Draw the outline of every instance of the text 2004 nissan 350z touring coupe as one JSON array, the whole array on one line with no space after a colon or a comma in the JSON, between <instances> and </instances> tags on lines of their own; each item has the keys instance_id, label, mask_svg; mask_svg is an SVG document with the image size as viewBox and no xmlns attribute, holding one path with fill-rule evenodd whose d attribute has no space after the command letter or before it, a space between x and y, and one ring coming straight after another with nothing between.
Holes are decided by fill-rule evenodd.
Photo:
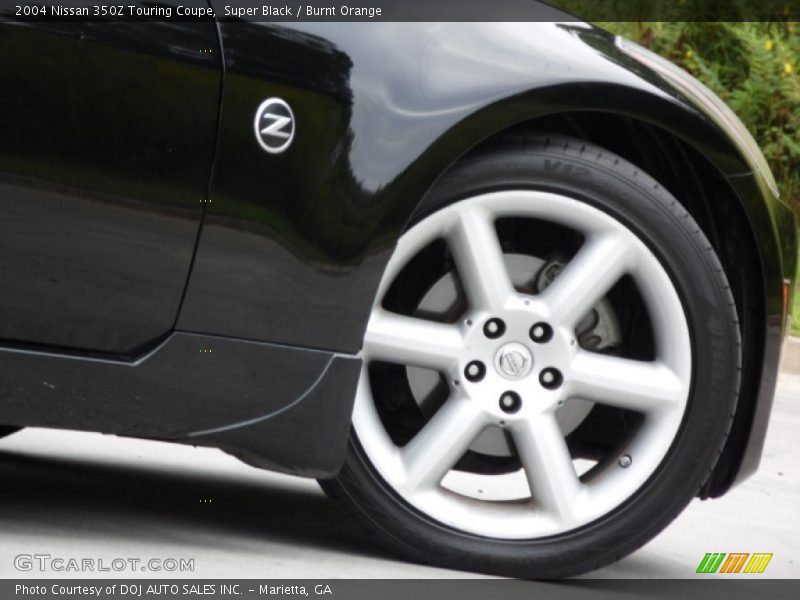
<instances>
[{"instance_id":1,"label":"text 2004 nissan 350z touring coupe","mask_svg":"<svg viewBox=\"0 0 800 600\"><path fill-rule=\"evenodd\" d=\"M646 50L586 24L224 23L8 23L0 25L0 270L0 418L6 435L21 427L69 428L221 448L258 467L314 478L381 542L410 559L450 567L529 577L565 576L597 568L630 553L656 535L695 497L716 498L756 470L765 438L795 270L795 222L749 132L718 98L686 73Z\"/></svg>"}]
</instances>

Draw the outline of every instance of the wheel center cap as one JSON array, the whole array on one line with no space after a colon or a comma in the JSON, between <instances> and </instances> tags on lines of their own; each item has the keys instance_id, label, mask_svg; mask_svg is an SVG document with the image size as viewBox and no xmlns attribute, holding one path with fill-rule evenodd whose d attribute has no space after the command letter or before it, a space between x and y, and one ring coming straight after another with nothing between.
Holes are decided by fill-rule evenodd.
<instances>
[{"instance_id":1,"label":"wheel center cap","mask_svg":"<svg viewBox=\"0 0 800 600\"><path fill-rule=\"evenodd\" d=\"M512 342L504 345L499 349L495 357L495 365L496 369L500 375L508 379L516 380L526 376L531 370L533 363L533 357L530 351L523 344Z\"/></svg>"}]
</instances>

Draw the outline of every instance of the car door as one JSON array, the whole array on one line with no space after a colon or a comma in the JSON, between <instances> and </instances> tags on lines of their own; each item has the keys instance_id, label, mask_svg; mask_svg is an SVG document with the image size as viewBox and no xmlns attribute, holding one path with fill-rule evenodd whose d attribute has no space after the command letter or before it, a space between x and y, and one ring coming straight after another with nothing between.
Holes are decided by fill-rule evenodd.
<instances>
[{"instance_id":1,"label":"car door","mask_svg":"<svg viewBox=\"0 0 800 600\"><path fill-rule=\"evenodd\" d=\"M65 22L15 21L6 14L0 21L0 272L0 338L2 345L70 349L132 356L170 332L175 322L190 267L203 211L214 150L221 80L217 35L213 21Z\"/></svg>"},{"instance_id":2,"label":"car door","mask_svg":"<svg viewBox=\"0 0 800 600\"><path fill-rule=\"evenodd\" d=\"M385 260L387 245L399 223L388 224L393 202L380 182L385 170L372 177L365 171L387 159L385 154L357 163L353 162L354 130L353 60L336 40L354 30L324 27L324 23L276 23L223 19L219 21L225 61L225 80L218 154L211 190L211 199L189 286L178 323L178 329L320 349L355 353L360 346L365 322ZM255 134L254 119L262 136L273 132L278 145L272 148ZM224 3L213 1L216 15L224 15ZM370 86L369 73L362 73L358 85ZM277 108L259 114L263 107L274 104Z\"/></svg>"}]
</instances>

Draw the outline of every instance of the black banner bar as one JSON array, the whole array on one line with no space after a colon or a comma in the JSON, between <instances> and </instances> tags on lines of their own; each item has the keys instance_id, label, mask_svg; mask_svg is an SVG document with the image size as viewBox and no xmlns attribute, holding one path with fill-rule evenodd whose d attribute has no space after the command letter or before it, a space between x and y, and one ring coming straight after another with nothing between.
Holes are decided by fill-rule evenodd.
<instances>
[{"instance_id":1,"label":"black banner bar","mask_svg":"<svg viewBox=\"0 0 800 600\"><path fill-rule=\"evenodd\" d=\"M102 600L132 600L138 598L157 600L218 600L289 600L306 598L338 600L563 600L589 599L594 600L647 599L716 600L751 600L762 597L772 600L794 599L800 596L800 580L758 580L743 577L738 579L668 580L577 580L558 582L533 582L513 580L337 580L208 579L186 580L165 580L151 579L129 580L96 579L30 580L3 580L0 584L0 595L3 599L60 600L93 599Z\"/></svg>"},{"instance_id":2,"label":"black banner bar","mask_svg":"<svg viewBox=\"0 0 800 600\"><path fill-rule=\"evenodd\" d=\"M271 22L300 21L326 22L379 21L409 22L418 21L604 21L608 22L697 21L800 21L800 0L549 0L545 2L535 0L226 0L0 0L0 20L28 22L43 21L190 21L215 19Z\"/></svg>"}]
</instances>

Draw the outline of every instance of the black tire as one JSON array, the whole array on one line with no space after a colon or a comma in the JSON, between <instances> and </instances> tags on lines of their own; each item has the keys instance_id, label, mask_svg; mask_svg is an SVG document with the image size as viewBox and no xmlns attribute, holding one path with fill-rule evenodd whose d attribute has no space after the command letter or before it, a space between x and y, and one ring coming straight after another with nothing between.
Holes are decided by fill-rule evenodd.
<instances>
[{"instance_id":1,"label":"black tire","mask_svg":"<svg viewBox=\"0 0 800 600\"><path fill-rule=\"evenodd\" d=\"M685 416L670 451L652 476L626 503L594 522L563 534L532 540L506 540L481 537L452 529L425 516L402 500L373 469L353 432L344 466L336 479L320 482L328 494L340 500L346 511L386 546L415 561L451 568L528 578L553 578L570 576L596 569L624 557L646 543L667 526L694 498L715 465L729 431L738 396L741 354L740 335L735 306L723 269L709 241L682 205L653 179L628 162L596 146L561 136L542 136L515 140L465 158L439 180L424 200L418 219L462 198L486 192L512 188L552 191L578 199L615 216L647 243L671 277L683 303L692 340L693 379Z\"/></svg>"}]
</instances>

